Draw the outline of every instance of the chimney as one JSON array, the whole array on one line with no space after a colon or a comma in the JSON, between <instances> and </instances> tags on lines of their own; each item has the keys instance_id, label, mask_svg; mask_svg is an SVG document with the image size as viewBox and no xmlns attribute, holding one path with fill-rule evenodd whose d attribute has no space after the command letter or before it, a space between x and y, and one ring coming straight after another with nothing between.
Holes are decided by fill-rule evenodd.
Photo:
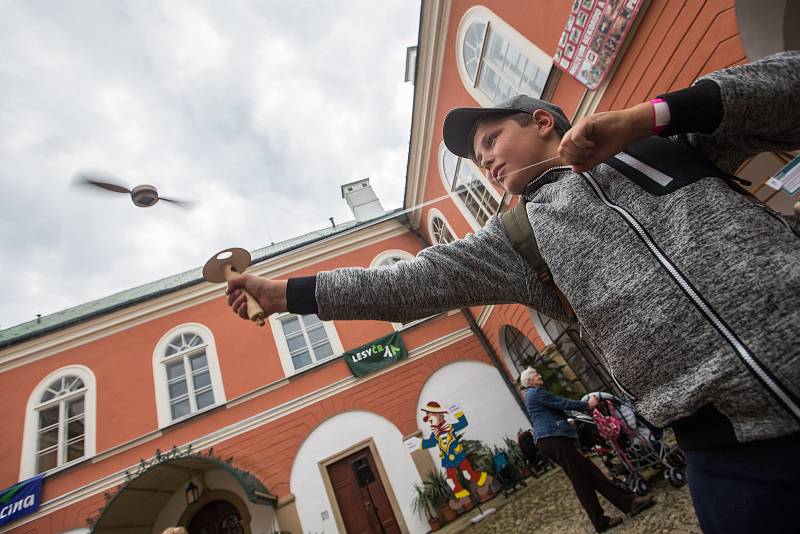
<instances>
[{"instance_id":1,"label":"chimney","mask_svg":"<svg viewBox=\"0 0 800 534\"><path fill-rule=\"evenodd\" d=\"M361 222L375 218L383 215L385 211L369 183L369 178L365 178L357 181L345 184L341 186L342 198L344 198L352 211L357 222Z\"/></svg>"}]
</instances>

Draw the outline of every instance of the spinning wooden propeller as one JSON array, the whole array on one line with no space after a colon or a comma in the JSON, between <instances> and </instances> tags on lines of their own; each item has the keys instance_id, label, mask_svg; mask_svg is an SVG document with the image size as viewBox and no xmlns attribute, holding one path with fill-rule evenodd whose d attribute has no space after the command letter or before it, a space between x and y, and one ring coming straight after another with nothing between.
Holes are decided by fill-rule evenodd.
<instances>
[{"instance_id":1,"label":"spinning wooden propeller","mask_svg":"<svg viewBox=\"0 0 800 534\"><path fill-rule=\"evenodd\" d=\"M180 207L189 208L193 205L191 202L159 196L157 189L153 185L145 184L136 186L131 189L123 185L114 182L113 178L102 176L78 173L75 178L75 184L92 186L112 192L129 194L136 207L149 207L155 205L159 200L171 203Z\"/></svg>"}]
</instances>

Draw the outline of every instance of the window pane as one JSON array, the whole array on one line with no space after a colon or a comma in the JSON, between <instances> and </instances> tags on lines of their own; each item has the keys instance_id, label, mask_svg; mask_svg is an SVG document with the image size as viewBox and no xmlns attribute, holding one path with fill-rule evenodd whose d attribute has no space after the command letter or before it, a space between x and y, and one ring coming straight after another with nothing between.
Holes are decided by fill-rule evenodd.
<instances>
[{"instance_id":1,"label":"window pane","mask_svg":"<svg viewBox=\"0 0 800 534\"><path fill-rule=\"evenodd\" d=\"M57 463L57 452L54 448L53 450L39 455L37 457L37 473L40 473L56 467Z\"/></svg>"},{"instance_id":2,"label":"window pane","mask_svg":"<svg viewBox=\"0 0 800 534\"><path fill-rule=\"evenodd\" d=\"M457 166L458 161L458 157L456 156L448 150L445 149L443 153L442 160L443 171L447 182L450 188L452 188Z\"/></svg>"},{"instance_id":3,"label":"window pane","mask_svg":"<svg viewBox=\"0 0 800 534\"><path fill-rule=\"evenodd\" d=\"M84 413L84 400L82 396L81 398L68 401L67 406L67 417L70 418Z\"/></svg>"},{"instance_id":4,"label":"window pane","mask_svg":"<svg viewBox=\"0 0 800 534\"><path fill-rule=\"evenodd\" d=\"M303 322L306 328L307 329L308 329L317 324L320 324L320 321L317 315L313 314L311 314L303 316Z\"/></svg>"},{"instance_id":5,"label":"window pane","mask_svg":"<svg viewBox=\"0 0 800 534\"><path fill-rule=\"evenodd\" d=\"M312 362L310 355L308 351L301 352L303 353L292 356L292 361L295 369L299 369L308 365Z\"/></svg>"},{"instance_id":6,"label":"window pane","mask_svg":"<svg viewBox=\"0 0 800 534\"><path fill-rule=\"evenodd\" d=\"M487 51L484 55L484 60L489 61L499 69L504 64L507 50L508 50L508 43L492 31L489 36L488 43L488 47Z\"/></svg>"},{"instance_id":7,"label":"window pane","mask_svg":"<svg viewBox=\"0 0 800 534\"><path fill-rule=\"evenodd\" d=\"M213 390L210 389L197 395L196 402L198 409L202 409L206 407L214 404L214 399Z\"/></svg>"},{"instance_id":8,"label":"window pane","mask_svg":"<svg viewBox=\"0 0 800 534\"><path fill-rule=\"evenodd\" d=\"M317 361L323 359L333 355L333 351L331 345L327 342L326 342L319 346L315 346L314 350Z\"/></svg>"},{"instance_id":9,"label":"window pane","mask_svg":"<svg viewBox=\"0 0 800 534\"><path fill-rule=\"evenodd\" d=\"M208 371L204 371L193 376L193 381L195 390L198 390L211 384L210 375Z\"/></svg>"},{"instance_id":10,"label":"window pane","mask_svg":"<svg viewBox=\"0 0 800 534\"><path fill-rule=\"evenodd\" d=\"M175 362L166 365L167 376L168 380L171 380L185 375L185 371L183 361L182 359Z\"/></svg>"},{"instance_id":11,"label":"window pane","mask_svg":"<svg viewBox=\"0 0 800 534\"><path fill-rule=\"evenodd\" d=\"M39 433L38 445L37 450L40 451L44 450L57 444L58 442L58 427Z\"/></svg>"},{"instance_id":12,"label":"window pane","mask_svg":"<svg viewBox=\"0 0 800 534\"><path fill-rule=\"evenodd\" d=\"M68 445L67 450L67 462L80 458L84 456L84 440L82 439Z\"/></svg>"},{"instance_id":13,"label":"window pane","mask_svg":"<svg viewBox=\"0 0 800 534\"><path fill-rule=\"evenodd\" d=\"M180 380L169 384L168 386L169 394L169 399L175 399L182 396L187 394L188 390L186 380Z\"/></svg>"},{"instance_id":14,"label":"window pane","mask_svg":"<svg viewBox=\"0 0 800 534\"><path fill-rule=\"evenodd\" d=\"M309 329L307 333L310 341L314 346L318 342L323 340L327 340L327 334L325 330L323 325L320 323L319 325L311 329Z\"/></svg>"},{"instance_id":15,"label":"window pane","mask_svg":"<svg viewBox=\"0 0 800 534\"><path fill-rule=\"evenodd\" d=\"M206 356L204 351L203 353L190 357L190 365L192 370L195 371L199 369L204 368L208 366Z\"/></svg>"},{"instance_id":16,"label":"window pane","mask_svg":"<svg viewBox=\"0 0 800 534\"><path fill-rule=\"evenodd\" d=\"M173 419L177 419L186 415L190 413L190 406L189 401L190 400L186 399L171 405L171 411Z\"/></svg>"},{"instance_id":17,"label":"window pane","mask_svg":"<svg viewBox=\"0 0 800 534\"><path fill-rule=\"evenodd\" d=\"M82 418L74 421L69 422L67 426L67 442L81 436L84 434L84 421Z\"/></svg>"},{"instance_id":18,"label":"window pane","mask_svg":"<svg viewBox=\"0 0 800 534\"><path fill-rule=\"evenodd\" d=\"M482 69L479 81L477 86L494 102L499 102L494 98L498 83L498 77L493 68L486 64L485 64Z\"/></svg>"},{"instance_id":19,"label":"window pane","mask_svg":"<svg viewBox=\"0 0 800 534\"><path fill-rule=\"evenodd\" d=\"M43 429L57 423L59 419L59 408L57 404L56 406L39 411L39 428Z\"/></svg>"},{"instance_id":20,"label":"window pane","mask_svg":"<svg viewBox=\"0 0 800 534\"><path fill-rule=\"evenodd\" d=\"M300 330L300 325L298 316L291 316L293 317L281 320L281 324L285 335L287 336Z\"/></svg>"},{"instance_id":21,"label":"window pane","mask_svg":"<svg viewBox=\"0 0 800 534\"><path fill-rule=\"evenodd\" d=\"M304 337L301 335L297 335L293 337L287 337L286 341L290 352L293 352L302 349L306 348L306 343Z\"/></svg>"}]
</instances>

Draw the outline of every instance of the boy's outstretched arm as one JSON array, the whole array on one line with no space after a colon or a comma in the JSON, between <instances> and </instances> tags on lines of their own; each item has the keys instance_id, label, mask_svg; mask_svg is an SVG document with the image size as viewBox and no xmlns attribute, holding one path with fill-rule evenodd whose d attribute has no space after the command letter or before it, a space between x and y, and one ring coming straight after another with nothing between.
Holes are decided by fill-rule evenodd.
<instances>
[{"instance_id":1,"label":"boy's outstretched arm","mask_svg":"<svg viewBox=\"0 0 800 534\"><path fill-rule=\"evenodd\" d=\"M562 139L558 154L578 172L588 170L636 141L655 134L665 137L688 133L688 142L726 171L733 172L744 159L760 152L772 150L791 150L800 147L800 108L795 104L800 84L800 52L791 51L772 55L752 63L723 69L707 75L688 88L658 96L665 102L668 118L666 126L657 126L655 108L652 100L624 110L600 113L580 119Z\"/></svg>"},{"instance_id":2,"label":"boy's outstretched arm","mask_svg":"<svg viewBox=\"0 0 800 534\"><path fill-rule=\"evenodd\" d=\"M534 307L555 319L568 320L558 299L551 290L540 282L528 264L513 248L498 217L492 217L484 228L460 240L423 249L414 259L399 262L390 267L366 268L342 268L318 273L312 276L279 280L270 280L247 274L234 277L229 281L227 302L241 318L247 318L246 303L242 288L247 289L259 302L266 313L290 312L300 314L316 314L323 320L365 319L403 322L462 307L487 304L520 303Z\"/></svg>"}]
</instances>

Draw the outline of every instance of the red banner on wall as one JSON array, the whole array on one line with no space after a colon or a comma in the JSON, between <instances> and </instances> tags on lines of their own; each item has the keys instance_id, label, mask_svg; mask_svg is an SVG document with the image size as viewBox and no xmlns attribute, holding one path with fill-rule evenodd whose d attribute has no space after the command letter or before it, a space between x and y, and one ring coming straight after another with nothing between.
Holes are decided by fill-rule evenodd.
<instances>
[{"instance_id":1,"label":"red banner on wall","mask_svg":"<svg viewBox=\"0 0 800 534\"><path fill-rule=\"evenodd\" d=\"M639 11L645 0L574 0L566 25L558 44L554 57L554 63L562 70L568 73L591 90L596 89L602 82L613 65Z\"/></svg>"}]
</instances>

